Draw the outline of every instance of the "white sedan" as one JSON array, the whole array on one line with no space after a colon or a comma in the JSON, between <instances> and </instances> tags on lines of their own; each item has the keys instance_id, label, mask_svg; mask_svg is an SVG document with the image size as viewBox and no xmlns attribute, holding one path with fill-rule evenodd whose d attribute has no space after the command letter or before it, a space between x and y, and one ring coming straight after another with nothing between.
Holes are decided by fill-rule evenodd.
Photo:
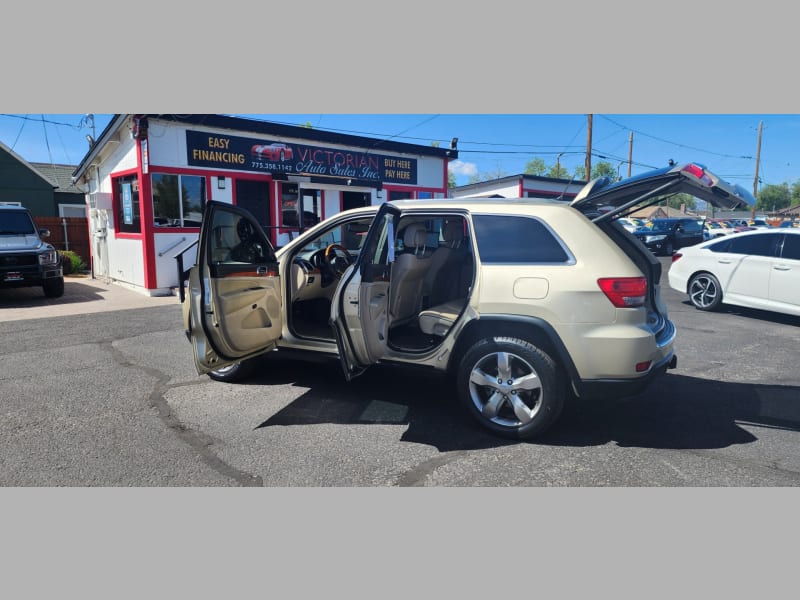
<instances>
[{"instance_id":1,"label":"white sedan","mask_svg":"<svg viewBox=\"0 0 800 600\"><path fill-rule=\"evenodd\" d=\"M696 308L707 311L718 309L722 303L800 316L800 230L786 229L764 229L745 232L719 239L713 239L694 246L683 248L673 256L672 263L668 272L668 281L671 288L688 295L689 299Z\"/></svg>"}]
</instances>

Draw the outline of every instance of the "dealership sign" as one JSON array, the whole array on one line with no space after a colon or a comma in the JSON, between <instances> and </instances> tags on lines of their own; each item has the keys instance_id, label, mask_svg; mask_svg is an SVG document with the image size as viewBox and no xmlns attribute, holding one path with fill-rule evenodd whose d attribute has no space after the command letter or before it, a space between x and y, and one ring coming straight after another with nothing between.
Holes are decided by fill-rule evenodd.
<instances>
[{"instance_id":1,"label":"dealership sign","mask_svg":"<svg viewBox=\"0 0 800 600\"><path fill-rule=\"evenodd\" d=\"M186 131L188 165L209 168L233 169L271 173L335 177L380 183L417 184L417 160L392 156L325 147L243 138L213 133Z\"/></svg>"}]
</instances>

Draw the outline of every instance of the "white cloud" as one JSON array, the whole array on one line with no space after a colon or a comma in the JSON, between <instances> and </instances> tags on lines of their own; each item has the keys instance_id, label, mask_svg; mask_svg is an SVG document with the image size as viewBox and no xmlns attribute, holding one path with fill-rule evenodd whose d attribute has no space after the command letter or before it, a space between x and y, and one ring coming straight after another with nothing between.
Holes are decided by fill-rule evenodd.
<instances>
[{"instance_id":1,"label":"white cloud","mask_svg":"<svg viewBox=\"0 0 800 600\"><path fill-rule=\"evenodd\" d=\"M473 163L464 162L460 160L449 162L448 166L448 170L458 176L458 175L470 177L478 173L477 165Z\"/></svg>"}]
</instances>

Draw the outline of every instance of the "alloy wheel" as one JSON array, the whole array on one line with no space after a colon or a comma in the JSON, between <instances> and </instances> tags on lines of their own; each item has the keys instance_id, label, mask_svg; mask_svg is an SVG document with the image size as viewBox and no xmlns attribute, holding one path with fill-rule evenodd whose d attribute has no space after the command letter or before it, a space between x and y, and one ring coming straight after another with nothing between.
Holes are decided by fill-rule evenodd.
<instances>
[{"instance_id":1,"label":"alloy wheel","mask_svg":"<svg viewBox=\"0 0 800 600\"><path fill-rule=\"evenodd\" d=\"M508 352L494 352L485 356L475 364L470 374L469 391L472 401L483 417L496 424L505 427L517 427L529 423L535 418L541 407L544 393L541 380L535 368L528 362L516 354Z\"/></svg>"}]
</instances>

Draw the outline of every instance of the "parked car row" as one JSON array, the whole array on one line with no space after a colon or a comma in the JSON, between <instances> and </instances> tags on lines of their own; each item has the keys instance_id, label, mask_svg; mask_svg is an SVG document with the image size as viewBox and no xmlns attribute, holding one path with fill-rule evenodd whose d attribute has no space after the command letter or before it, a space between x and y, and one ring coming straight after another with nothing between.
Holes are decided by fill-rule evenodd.
<instances>
[{"instance_id":1,"label":"parked car row","mask_svg":"<svg viewBox=\"0 0 800 600\"><path fill-rule=\"evenodd\" d=\"M758 229L777 229L762 219L707 218L686 216L688 217L673 217L657 218L646 221L629 217L617 218L618 223L638 238L650 250L657 255L671 256L676 250L709 240ZM791 228L797 226L791 221L784 221L779 228Z\"/></svg>"}]
</instances>

